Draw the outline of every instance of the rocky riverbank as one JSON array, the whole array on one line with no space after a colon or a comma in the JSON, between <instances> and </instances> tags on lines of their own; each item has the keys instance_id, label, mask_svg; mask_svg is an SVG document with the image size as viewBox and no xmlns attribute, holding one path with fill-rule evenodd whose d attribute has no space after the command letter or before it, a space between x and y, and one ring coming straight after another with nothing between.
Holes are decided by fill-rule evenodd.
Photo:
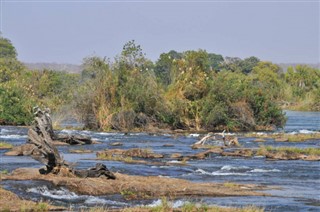
<instances>
[{"instance_id":1,"label":"rocky riverbank","mask_svg":"<svg viewBox=\"0 0 320 212\"><path fill-rule=\"evenodd\" d=\"M4 180L44 180L52 183L56 186L63 186L76 193L96 196L98 195L119 194L128 199L147 199L160 198L164 196L176 197L195 196L210 196L214 197L233 196L269 196L260 190L271 189L266 186L248 184L243 184L235 186L228 186L221 183L194 183L186 180L163 177L147 176L149 177L128 175L117 173L115 173L116 179L114 180L110 180L102 177L98 178L81 178L68 174L64 174L67 172L60 172L59 175L51 174L43 175L39 173L38 169L26 168L21 168L12 172L12 175L7 175L2 178Z\"/></svg>"}]
</instances>

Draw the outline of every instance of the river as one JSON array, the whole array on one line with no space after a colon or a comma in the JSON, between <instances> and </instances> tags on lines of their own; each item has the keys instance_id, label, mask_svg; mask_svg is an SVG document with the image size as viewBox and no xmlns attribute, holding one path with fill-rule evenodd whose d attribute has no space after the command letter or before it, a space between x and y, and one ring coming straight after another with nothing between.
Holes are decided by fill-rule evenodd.
<instances>
[{"instance_id":1,"label":"river","mask_svg":"<svg viewBox=\"0 0 320 212\"><path fill-rule=\"evenodd\" d=\"M102 161L111 171L133 175L160 176L185 179L197 182L230 182L278 186L282 188L268 191L272 197L191 197L178 199L173 202L173 207L178 207L187 202L200 203L209 205L234 206L254 205L263 207L267 211L320 211L320 167L319 161L269 161L259 157L248 158L232 157L221 157L214 154L204 160L196 160L188 161L186 166L169 166L135 165L112 161ZM101 161L89 160L95 158L95 153L83 154L75 154L69 153L69 149L90 149L94 151L110 148L119 148L108 145L113 142L123 142L122 149L139 148L149 148L158 153L169 155L173 153L192 154L200 150L191 150L190 145L197 141L201 135L197 134L188 134L181 136L175 136L167 134L157 135L145 133L112 133L85 131L62 130L58 133L76 133L88 135L102 143L100 144L81 146L63 146L58 148L66 161L75 163L77 168L88 168ZM4 188L14 192L23 198L37 201L42 200L49 200L52 204L65 206L78 209L84 207L101 206L115 208L143 205L154 206L160 204L160 200L150 200L128 201L124 199L119 195L105 196L98 196L78 195L62 187L55 187L49 183L41 181L2 181L1 183ZM320 112L302 112L286 111L288 119L286 126L278 130L290 133L312 133L320 131ZM4 156L5 150L0 150L0 171L6 170L11 171L20 167L43 167L40 163L29 157L21 156L17 157L11 156ZM0 126L0 140L17 145L25 143L27 138L27 128L22 127ZM302 142L294 142L288 143L276 142L272 139L268 139L263 145L282 146L287 146L320 148L320 140L313 140ZM254 142L255 138L247 138L239 136L239 143L244 147L259 147L260 143ZM163 144L173 144L173 147L164 147Z\"/></svg>"}]
</instances>

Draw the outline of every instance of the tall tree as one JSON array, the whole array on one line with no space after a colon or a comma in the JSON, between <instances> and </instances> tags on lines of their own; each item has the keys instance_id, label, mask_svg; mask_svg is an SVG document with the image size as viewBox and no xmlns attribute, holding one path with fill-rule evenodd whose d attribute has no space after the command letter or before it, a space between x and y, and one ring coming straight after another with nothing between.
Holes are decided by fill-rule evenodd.
<instances>
[{"instance_id":1,"label":"tall tree","mask_svg":"<svg viewBox=\"0 0 320 212\"><path fill-rule=\"evenodd\" d=\"M17 58L17 53L15 47L14 47L9 39L5 38L0 35L0 58L4 58L15 59Z\"/></svg>"}]
</instances>

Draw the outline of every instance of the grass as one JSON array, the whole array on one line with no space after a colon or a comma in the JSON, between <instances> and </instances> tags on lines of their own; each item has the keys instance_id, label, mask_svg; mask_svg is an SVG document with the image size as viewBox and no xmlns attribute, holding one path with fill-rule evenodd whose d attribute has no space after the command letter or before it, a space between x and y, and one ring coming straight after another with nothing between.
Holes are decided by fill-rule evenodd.
<instances>
[{"instance_id":1,"label":"grass","mask_svg":"<svg viewBox=\"0 0 320 212\"><path fill-rule=\"evenodd\" d=\"M232 188L239 188L239 184L238 184L231 182L226 182L223 184L225 187Z\"/></svg>"},{"instance_id":2,"label":"grass","mask_svg":"<svg viewBox=\"0 0 320 212\"><path fill-rule=\"evenodd\" d=\"M132 157L117 155L110 155L104 154L100 154L96 157L98 157L98 159L104 160L115 161L119 161L129 163L134 163L134 161Z\"/></svg>"},{"instance_id":3,"label":"grass","mask_svg":"<svg viewBox=\"0 0 320 212\"><path fill-rule=\"evenodd\" d=\"M302 154L309 155L320 156L320 148L305 148L287 147L280 147L264 146L260 146L260 147L257 152L258 155L265 155L269 152L276 152L290 154Z\"/></svg>"},{"instance_id":4,"label":"grass","mask_svg":"<svg viewBox=\"0 0 320 212\"><path fill-rule=\"evenodd\" d=\"M284 133L274 134L263 134L249 133L244 135L247 137L266 138L270 138L280 142L301 142L305 141L310 140L320 139L320 133L316 133L304 134L303 133L297 134L288 134Z\"/></svg>"},{"instance_id":5,"label":"grass","mask_svg":"<svg viewBox=\"0 0 320 212\"><path fill-rule=\"evenodd\" d=\"M4 170L0 171L0 182L2 179L2 177L9 174L9 171L7 170Z\"/></svg>"},{"instance_id":6,"label":"grass","mask_svg":"<svg viewBox=\"0 0 320 212\"><path fill-rule=\"evenodd\" d=\"M6 142L1 141L0 144L0 149L10 149L14 146L13 145Z\"/></svg>"},{"instance_id":7,"label":"grass","mask_svg":"<svg viewBox=\"0 0 320 212\"><path fill-rule=\"evenodd\" d=\"M135 198L137 195L137 193L133 191L129 190L123 190L119 193L126 199L129 200Z\"/></svg>"},{"instance_id":8,"label":"grass","mask_svg":"<svg viewBox=\"0 0 320 212\"><path fill-rule=\"evenodd\" d=\"M23 202L20 207L19 211L24 212L30 212L28 211L38 212L49 211L50 209L50 204L46 202L41 201L37 203L28 201L23 201Z\"/></svg>"},{"instance_id":9,"label":"grass","mask_svg":"<svg viewBox=\"0 0 320 212\"><path fill-rule=\"evenodd\" d=\"M163 197L161 200L161 204L159 206L153 207L150 208L150 211L155 212L163 212L172 211L172 205L168 200L166 197Z\"/></svg>"},{"instance_id":10,"label":"grass","mask_svg":"<svg viewBox=\"0 0 320 212\"><path fill-rule=\"evenodd\" d=\"M315 133L311 134L303 134L289 135L285 138L287 138L289 142L300 142L308 140L320 139L320 133Z\"/></svg>"},{"instance_id":11,"label":"grass","mask_svg":"<svg viewBox=\"0 0 320 212\"><path fill-rule=\"evenodd\" d=\"M242 207L236 208L232 207L216 206L209 206L206 204L200 203L202 204L188 202L184 203L180 208L172 208L172 202L168 201L169 200L165 197L164 196L161 200L161 204L155 207L144 207L144 209L150 209L146 211L155 212L165 212L169 211L190 212L263 212L264 210L265 209L256 206L250 205ZM126 210L124 211L129 212L130 210ZM131 210L133 211L138 211L136 210ZM237 184L233 184L236 185L237 187ZM141 210L144 211L146 210Z\"/></svg>"}]
</instances>

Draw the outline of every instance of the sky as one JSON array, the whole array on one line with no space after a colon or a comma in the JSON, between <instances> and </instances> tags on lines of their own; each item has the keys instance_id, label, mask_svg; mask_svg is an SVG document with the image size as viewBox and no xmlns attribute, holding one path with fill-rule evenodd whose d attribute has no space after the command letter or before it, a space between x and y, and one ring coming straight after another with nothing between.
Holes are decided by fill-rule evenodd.
<instances>
[{"instance_id":1,"label":"sky","mask_svg":"<svg viewBox=\"0 0 320 212\"><path fill-rule=\"evenodd\" d=\"M25 62L48 62L81 64L84 57L97 56L112 58L121 53L123 45L128 41L133 40L140 45L148 58L154 61L158 59L160 54L171 50L182 51L203 49L210 53L216 53L225 56L245 58L255 56L263 60L279 63L319 63L320 51L320 0L231 0L221 1L217 0L183 1L175 0L171 1L167 0L133 1L127 0L110 1L106 0L77 0L1 0L0 29L3 36L10 39L17 50L19 60Z\"/></svg>"}]
</instances>

